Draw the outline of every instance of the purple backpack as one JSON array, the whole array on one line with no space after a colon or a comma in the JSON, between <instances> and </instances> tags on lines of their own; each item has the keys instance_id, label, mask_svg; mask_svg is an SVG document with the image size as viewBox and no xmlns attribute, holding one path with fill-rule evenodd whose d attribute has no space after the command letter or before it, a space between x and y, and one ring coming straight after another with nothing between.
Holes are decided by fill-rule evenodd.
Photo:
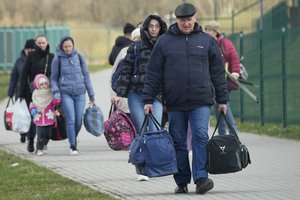
<instances>
[{"instance_id":1,"label":"purple backpack","mask_svg":"<svg viewBox=\"0 0 300 200\"><path fill-rule=\"evenodd\" d=\"M110 109L109 115L109 119L104 122L104 134L108 144L111 149L116 150L121 150L128 149L131 143L135 137L136 135L136 131L134 126L132 122L128 116L121 110L118 109L114 111L114 105L112 105Z\"/></svg>"}]
</instances>

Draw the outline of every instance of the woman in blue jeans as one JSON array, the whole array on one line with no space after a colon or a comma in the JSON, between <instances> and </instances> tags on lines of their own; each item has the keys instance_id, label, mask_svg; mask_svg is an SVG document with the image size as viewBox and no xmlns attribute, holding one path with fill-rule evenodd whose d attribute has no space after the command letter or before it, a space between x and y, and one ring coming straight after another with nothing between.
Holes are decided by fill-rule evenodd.
<instances>
[{"instance_id":1,"label":"woman in blue jeans","mask_svg":"<svg viewBox=\"0 0 300 200\"><path fill-rule=\"evenodd\" d=\"M147 70L147 66L150 55L157 39L161 35L167 30L167 25L159 16L155 15L149 15L143 22L142 26L140 28L140 33L141 41L137 41L131 44L128 49L122 68L122 71L120 80L122 80L119 85L117 96L120 98L115 98L114 103L117 105L121 97L128 97L128 103L132 120L138 134L140 133L141 129L145 116L144 107L144 103L142 99L142 94L144 86L145 76ZM162 122L163 107L161 100L161 95L158 95L153 104L155 112L152 113L158 122ZM149 130L154 130L156 129L151 120L148 126ZM143 176L139 175L137 180L148 180L148 177ZM138 175L139 174L139 170L137 170Z\"/></svg>"},{"instance_id":2,"label":"woman in blue jeans","mask_svg":"<svg viewBox=\"0 0 300 200\"><path fill-rule=\"evenodd\" d=\"M90 79L88 71L86 62L83 56L77 53L77 51L74 47L74 41L72 37L68 36L64 36L61 40L59 45L57 49L57 54L52 63L51 68L51 86L55 96L61 96L61 106L66 122L66 127L68 138L70 145L70 155L78 155L77 143L76 139L78 135L82 125L83 116L85 108L86 101L85 94L87 90L89 96L90 104L94 104L94 91Z\"/></svg>"}]
</instances>

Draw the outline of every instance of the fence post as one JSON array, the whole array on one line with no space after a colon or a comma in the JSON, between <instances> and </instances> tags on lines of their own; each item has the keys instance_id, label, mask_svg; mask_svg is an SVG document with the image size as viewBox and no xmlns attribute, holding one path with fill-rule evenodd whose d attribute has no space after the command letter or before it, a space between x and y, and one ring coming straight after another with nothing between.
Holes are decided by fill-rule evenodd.
<instances>
[{"instance_id":1,"label":"fence post","mask_svg":"<svg viewBox=\"0 0 300 200\"><path fill-rule=\"evenodd\" d=\"M240 118L241 124L244 120L244 93L240 88ZM244 46L244 35L242 31L241 30L239 37L240 35L240 59L241 57L240 61L242 64L243 60L243 58L244 50L243 52Z\"/></svg>"},{"instance_id":2,"label":"fence post","mask_svg":"<svg viewBox=\"0 0 300 200\"><path fill-rule=\"evenodd\" d=\"M261 126L264 126L265 122L264 115L264 78L263 80L264 76L263 61L263 32L261 29L259 32L259 43L260 61L260 122Z\"/></svg>"},{"instance_id":3,"label":"fence post","mask_svg":"<svg viewBox=\"0 0 300 200\"><path fill-rule=\"evenodd\" d=\"M285 39L286 31L284 27L282 29L282 113L283 127L286 128L287 128L287 104L286 99L287 91L286 82L287 78L286 69L286 43Z\"/></svg>"}]
</instances>

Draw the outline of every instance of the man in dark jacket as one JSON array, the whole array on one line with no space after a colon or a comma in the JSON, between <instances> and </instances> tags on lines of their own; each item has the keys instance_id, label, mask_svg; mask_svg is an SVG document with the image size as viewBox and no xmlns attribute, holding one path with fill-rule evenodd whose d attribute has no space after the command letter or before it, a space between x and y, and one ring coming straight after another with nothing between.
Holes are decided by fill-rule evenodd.
<instances>
[{"instance_id":1,"label":"man in dark jacket","mask_svg":"<svg viewBox=\"0 0 300 200\"><path fill-rule=\"evenodd\" d=\"M115 41L115 43L109 56L109 64L114 65L115 60L122 48L129 46L132 42L131 35L132 31L136 28L135 26L129 23L126 23L123 29L124 36L118 36Z\"/></svg>"},{"instance_id":2,"label":"man in dark jacket","mask_svg":"<svg viewBox=\"0 0 300 200\"><path fill-rule=\"evenodd\" d=\"M144 109L146 113L153 112L153 107L152 102L160 90L162 83L163 91L163 97L168 110L169 120L169 131L174 141L177 158L178 173L173 175L177 186L174 193L188 193L187 185L191 182L191 172L187 147L187 133L188 121L190 122L192 133L192 148L193 152L192 169L193 179L196 186L196 193L203 194L212 189L214 185L213 181L208 178L208 173L206 169L209 119L210 115L210 107L216 100L219 104L219 109L225 113L227 108L226 103L229 99L225 77L224 63L218 46L214 39L210 36L202 31L201 27L196 21L195 13L196 9L192 4L184 3L176 7L175 14L177 18L176 23L171 26L167 32L158 39L150 57L143 94L143 98L145 105Z\"/></svg>"},{"instance_id":3,"label":"man in dark jacket","mask_svg":"<svg viewBox=\"0 0 300 200\"><path fill-rule=\"evenodd\" d=\"M35 40L35 51L29 53L25 61L23 68L21 80L19 97L25 99L28 105L32 101L33 83L34 79L37 74L43 74L50 78L51 70L51 63L55 54L50 53L50 47L47 38L43 35L38 35ZM28 139L28 144L27 149L30 153L34 151L35 125L32 125L27 135ZM29 90L25 90L26 87L29 87Z\"/></svg>"},{"instance_id":4,"label":"man in dark jacket","mask_svg":"<svg viewBox=\"0 0 300 200\"><path fill-rule=\"evenodd\" d=\"M29 52L34 51L35 40L33 39L29 39L27 40L26 41L24 47L21 51L20 55L17 59L12 70L10 80L9 86L8 93L7 95L11 98L13 98L14 95L16 101L19 97L20 87L21 78L23 67L25 60L29 53ZM20 139L21 143L24 143L26 141L26 137L27 133L23 133L25 134L20 134ZM30 89L27 87L24 89L28 91Z\"/></svg>"}]
</instances>

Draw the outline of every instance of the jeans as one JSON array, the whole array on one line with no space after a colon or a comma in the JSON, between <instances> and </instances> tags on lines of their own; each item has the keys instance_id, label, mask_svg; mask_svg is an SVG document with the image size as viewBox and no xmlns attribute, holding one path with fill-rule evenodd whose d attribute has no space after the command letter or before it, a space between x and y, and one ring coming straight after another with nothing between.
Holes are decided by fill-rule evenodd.
<instances>
[{"instance_id":1,"label":"jeans","mask_svg":"<svg viewBox=\"0 0 300 200\"><path fill-rule=\"evenodd\" d=\"M188 120L190 123L192 135L192 169L193 179L195 183L199 178L208 178L208 173L206 169L207 153L207 146L209 137L208 134L208 128L210 113L210 107L206 107L200 107L195 109L191 111L173 112L168 112L169 116L169 132L173 139L177 158L178 173L173 176L175 181L177 185L182 184L186 184L190 183L191 179L191 172L189 158L189 152L187 149L187 136Z\"/></svg>"},{"instance_id":2,"label":"jeans","mask_svg":"<svg viewBox=\"0 0 300 200\"><path fill-rule=\"evenodd\" d=\"M128 95L128 105L130 110L131 118L138 134L140 133L141 129L145 116L144 105L145 105L142 99L142 94L130 91ZM155 99L153 103L153 115L157 120L160 124L162 121L163 107L161 102L157 99ZM157 130L157 129L150 119L149 124L149 129L147 129L151 131L153 130Z\"/></svg>"},{"instance_id":3,"label":"jeans","mask_svg":"<svg viewBox=\"0 0 300 200\"><path fill-rule=\"evenodd\" d=\"M37 148L38 150L42 150L44 149L44 145L47 145L51 137L52 131L52 125L47 125L49 126L38 126L36 127L37 135Z\"/></svg>"},{"instance_id":4,"label":"jeans","mask_svg":"<svg viewBox=\"0 0 300 200\"><path fill-rule=\"evenodd\" d=\"M235 131L236 133L237 131L236 124L230 107L230 103L228 100L227 105L227 109L226 116L228 120L228 121L231 125ZM220 118L219 124L218 127L218 131L219 135L225 135L226 133L226 123L224 119L225 118ZM216 117L218 120L218 118L220 114L219 110L218 109L219 104L216 103L215 106L214 104ZM230 134L232 133L229 130Z\"/></svg>"},{"instance_id":5,"label":"jeans","mask_svg":"<svg viewBox=\"0 0 300 200\"><path fill-rule=\"evenodd\" d=\"M85 94L75 95L61 94L61 100L62 98L61 105L62 109L66 122L66 128L68 139L70 144L70 148L75 149L77 148L77 144L76 139L81 128L83 119L83 115L84 113L86 100L85 98Z\"/></svg>"}]
</instances>

